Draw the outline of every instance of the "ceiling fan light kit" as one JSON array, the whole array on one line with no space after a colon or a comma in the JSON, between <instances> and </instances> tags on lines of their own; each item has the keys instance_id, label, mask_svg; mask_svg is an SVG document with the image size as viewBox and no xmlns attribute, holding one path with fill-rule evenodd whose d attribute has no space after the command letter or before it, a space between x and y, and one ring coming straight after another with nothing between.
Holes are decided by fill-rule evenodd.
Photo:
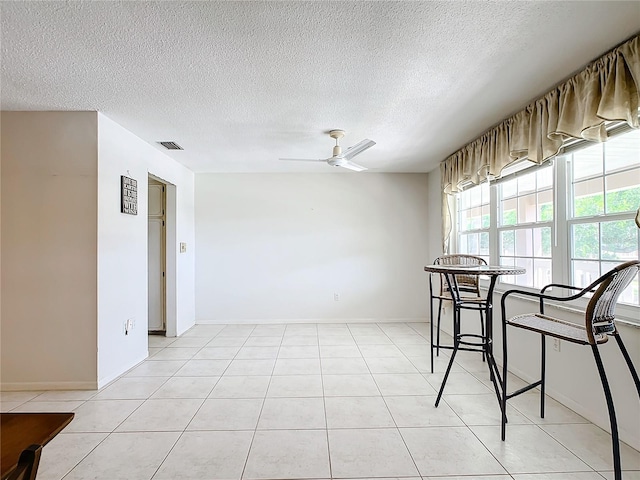
<instances>
[{"instance_id":1,"label":"ceiling fan light kit","mask_svg":"<svg viewBox=\"0 0 640 480\"><path fill-rule=\"evenodd\" d=\"M367 170L367 168L351 161L350 159L376 144L373 140L366 139L353 146L348 148L343 155L341 147L338 140L345 136L345 131L336 129L329 132L329 137L336 139L336 144L333 148L333 153L332 157L325 159L306 159L284 158L280 158L280 160L293 161L301 161L324 162L331 166L336 166L359 172Z\"/></svg>"}]
</instances>

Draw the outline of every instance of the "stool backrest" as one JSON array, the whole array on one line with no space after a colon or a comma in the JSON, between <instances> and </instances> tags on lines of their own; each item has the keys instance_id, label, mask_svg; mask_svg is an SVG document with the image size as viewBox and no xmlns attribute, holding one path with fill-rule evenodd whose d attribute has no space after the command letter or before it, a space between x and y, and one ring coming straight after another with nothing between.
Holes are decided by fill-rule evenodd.
<instances>
[{"instance_id":1,"label":"stool backrest","mask_svg":"<svg viewBox=\"0 0 640 480\"><path fill-rule=\"evenodd\" d=\"M586 314L586 328L588 339L592 345L596 343L593 335L614 333L616 331L615 322L615 309L619 296L632 281L640 269L640 260L634 260L619 265L602 276L590 285L587 289L598 288L587 305Z\"/></svg>"},{"instance_id":2,"label":"stool backrest","mask_svg":"<svg viewBox=\"0 0 640 480\"><path fill-rule=\"evenodd\" d=\"M483 258L471 255L463 254L451 254L438 257L434 260L434 265L487 265L487 262ZM458 284L459 291L473 293L479 295L479 289L478 285L479 275L466 275L458 274L455 276ZM449 291L448 285L443 275L440 275L441 285L441 294Z\"/></svg>"}]
</instances>

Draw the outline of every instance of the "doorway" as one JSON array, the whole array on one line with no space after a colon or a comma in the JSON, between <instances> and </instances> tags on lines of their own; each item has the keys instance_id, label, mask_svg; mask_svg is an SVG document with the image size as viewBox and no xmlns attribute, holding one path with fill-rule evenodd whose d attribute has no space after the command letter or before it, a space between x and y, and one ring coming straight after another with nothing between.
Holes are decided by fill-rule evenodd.
<instances>
[{"instance_id":1,"label":"doorway","mask_svg":"<svg viewBox=\"0 0 640 480\"><path fill-rule=\"evenodd\" d=\"M149 176L148 183L148 333L166 335L166 246L166 185Z\"/></svg>"}]
</instances>

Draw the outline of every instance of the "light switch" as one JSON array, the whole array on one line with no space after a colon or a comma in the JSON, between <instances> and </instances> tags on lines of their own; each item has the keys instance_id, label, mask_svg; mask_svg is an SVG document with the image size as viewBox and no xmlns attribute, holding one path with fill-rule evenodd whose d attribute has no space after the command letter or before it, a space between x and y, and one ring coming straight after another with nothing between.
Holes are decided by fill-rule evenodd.
<instances>
[{"instance_id":1,"label":"light switch","mask_svg":"<svg viewBox=\"0 0 640 480\"><path fill-rule=\"evenodd\" d=\"M180 253L185 253L187 249L187 245L186 242L180 242Z\"/></svg>"}]
</instances>

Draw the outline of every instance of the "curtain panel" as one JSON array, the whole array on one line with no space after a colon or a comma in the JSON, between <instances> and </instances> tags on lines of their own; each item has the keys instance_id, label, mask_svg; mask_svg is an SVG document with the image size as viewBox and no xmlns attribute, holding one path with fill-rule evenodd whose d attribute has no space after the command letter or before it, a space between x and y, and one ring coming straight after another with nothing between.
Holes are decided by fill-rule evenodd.
<instances>
[{"instance_id":1,"label":"curtain panel","mask_svg":"<svg viewBox=\"0 0 640 480\"><path fill-rule=\"evenodd\" d=\"M461 191L461 185L469 183L478 184L490 177L499 177L503 169L511 163L525 158L539 164L558 154L564 142L569 139L583 139L595 142L603 142L607 140L605 121L623 121L633 128L639 128L638 115L640 84L640 34L634 37L590 64L583 70L533 102L517 113L491 129L444 160L440 165L443 190L442 208L443 228L443 251L448 254L452 222L448 204L448 195Z\"/></svg>"}]
</instances>

